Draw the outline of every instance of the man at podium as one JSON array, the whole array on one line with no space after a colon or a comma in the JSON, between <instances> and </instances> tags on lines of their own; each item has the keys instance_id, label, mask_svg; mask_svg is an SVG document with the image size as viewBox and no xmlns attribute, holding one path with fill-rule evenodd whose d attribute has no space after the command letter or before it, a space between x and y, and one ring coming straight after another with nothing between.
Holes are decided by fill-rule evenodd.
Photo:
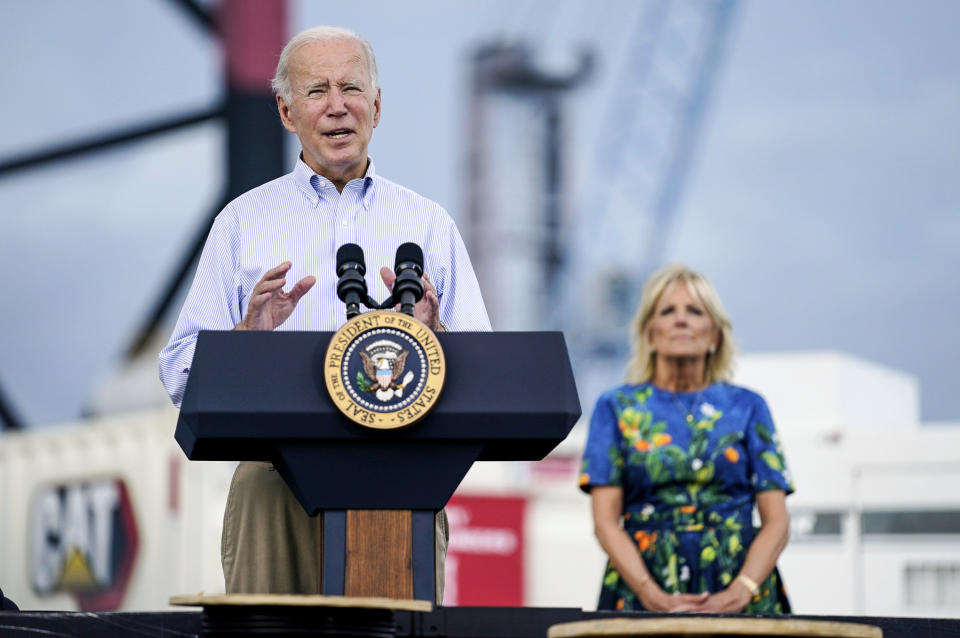
<instances>
[{"instance_id":1,"label":"man at podium","mask_svg":"<svg viewBox=\"0 0 960 638\"><path fill-rule=\"evenodd\" d=\"M174 404L180 407L199 330L337 330L345 321L344 307L337 297L335 257L338 247L351 242L361 246L369 264L391 264L398 245L411 241L424 249L424 296L415 306L414 315L434 330L487 331L490 325L473 269L456 225L441 206L380 176L366 150L381 116L381 98L375 58L370 44L349 30L321 25L294 36L282 50L272 84L282 124L299 138L302 149L292 172L247 192L228 204L214 221L173 334L160 355L160 377ZM242 462L234 474L226 506L221 551L227 593L318 593L319 518L309 517L270 463ZM446 519L442 512L437 518L437 598L441 600L447 537ZM366 281L372 295L380 300L389 294L395 274L386 266Z\"/></svg>"}]
</instances>

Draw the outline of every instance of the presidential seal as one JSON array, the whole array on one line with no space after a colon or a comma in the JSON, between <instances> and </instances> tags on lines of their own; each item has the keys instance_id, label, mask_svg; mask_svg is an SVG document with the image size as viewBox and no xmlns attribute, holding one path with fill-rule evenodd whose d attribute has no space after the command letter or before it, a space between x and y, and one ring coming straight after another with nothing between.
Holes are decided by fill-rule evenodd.
<instances>
[{"instance_id":1,"label":"presidential seal","mask_svg":"<svg viewBox=\"0 0 960 638\"><path fill-rule=\"evenodd\" d=\"M434 406L442 389L446 372L444 355L436 335L424 324L415 318L393 311L375 311L358 315L349 321L334 334L326 350L323 371L326 388L336 407L349 419L363 426L378 429L392 429L406 427L423 418Z\"/></svg>"}]
</instances>

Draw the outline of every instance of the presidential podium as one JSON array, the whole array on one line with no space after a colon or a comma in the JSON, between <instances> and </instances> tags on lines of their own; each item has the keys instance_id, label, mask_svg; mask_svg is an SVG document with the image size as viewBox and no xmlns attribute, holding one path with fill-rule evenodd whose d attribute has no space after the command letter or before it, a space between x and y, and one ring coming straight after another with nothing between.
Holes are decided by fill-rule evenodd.
<instances>
[{"instance_id":1,"label":"presidential podium","mask_svg":"<svg viewBox=\"0 0 960 638\"><path fill-rule=\"evenodd\" d=\"M434 515L445 505L475 461L540 460L568 435L581 412L564 338L560 332L470 333L438 333L447 364L444 388L428 416L403 429L375 430L356 424L338 411L328 394L323 379L324 354L333 332L210 332L200 332L176 430L176 440L190 460L255 460L272 462L308 514L322 516L323 546L320 554L321 594L406 599L435 600Z\"/></svg>"}]
</instances>

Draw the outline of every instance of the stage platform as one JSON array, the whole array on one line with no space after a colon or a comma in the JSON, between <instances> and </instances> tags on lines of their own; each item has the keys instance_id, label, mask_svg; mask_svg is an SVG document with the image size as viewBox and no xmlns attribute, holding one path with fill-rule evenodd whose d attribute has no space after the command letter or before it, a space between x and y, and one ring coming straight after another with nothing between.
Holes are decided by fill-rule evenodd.
<instances>
[{"instance_id":1,"label":"stage platform","mask_svg":"<svg viewBox=\"0 0 960 638\"><path fill-rule=\"evenodd\" d=\"M394 615L397 626L396 636L410 637L491 638L545 638L549 627L559 623L621 617L658 617L664 614L632 614L616 612L588 612L574 608L458 607L441 607L429 612L396 611ZM203 635L202 613L198 611L172 612L121 612L99 613L65 612L25 612L0 612L0 636L11 638L22 636L56 636L60 638L97 638L108 636L115 638L189 638ZM797 616L792 618L871 624L881 628L885 638L960 638L960 619L923 618Z\"/></svg>"}]
</instances>

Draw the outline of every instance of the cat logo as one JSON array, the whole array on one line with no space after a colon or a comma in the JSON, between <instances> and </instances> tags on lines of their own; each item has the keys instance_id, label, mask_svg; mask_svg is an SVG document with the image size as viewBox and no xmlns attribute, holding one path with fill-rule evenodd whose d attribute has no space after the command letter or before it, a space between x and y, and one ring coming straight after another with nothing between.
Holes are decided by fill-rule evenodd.
<instances>
[{"instance_id":1,"label":"cat logo","mask_svg":"<svg viewBox=\"0 0 960 638\"><path fill-rule=\"evenodd\" d=\"M74 596L81 611L111 611L119 608L129 582L139 542L138 533L127 488L121 479L102 479L43 487L36 495L32 504L32 517L30 571L33 588L39 594L68 593Z\"/></svg>"}]
</instances>

